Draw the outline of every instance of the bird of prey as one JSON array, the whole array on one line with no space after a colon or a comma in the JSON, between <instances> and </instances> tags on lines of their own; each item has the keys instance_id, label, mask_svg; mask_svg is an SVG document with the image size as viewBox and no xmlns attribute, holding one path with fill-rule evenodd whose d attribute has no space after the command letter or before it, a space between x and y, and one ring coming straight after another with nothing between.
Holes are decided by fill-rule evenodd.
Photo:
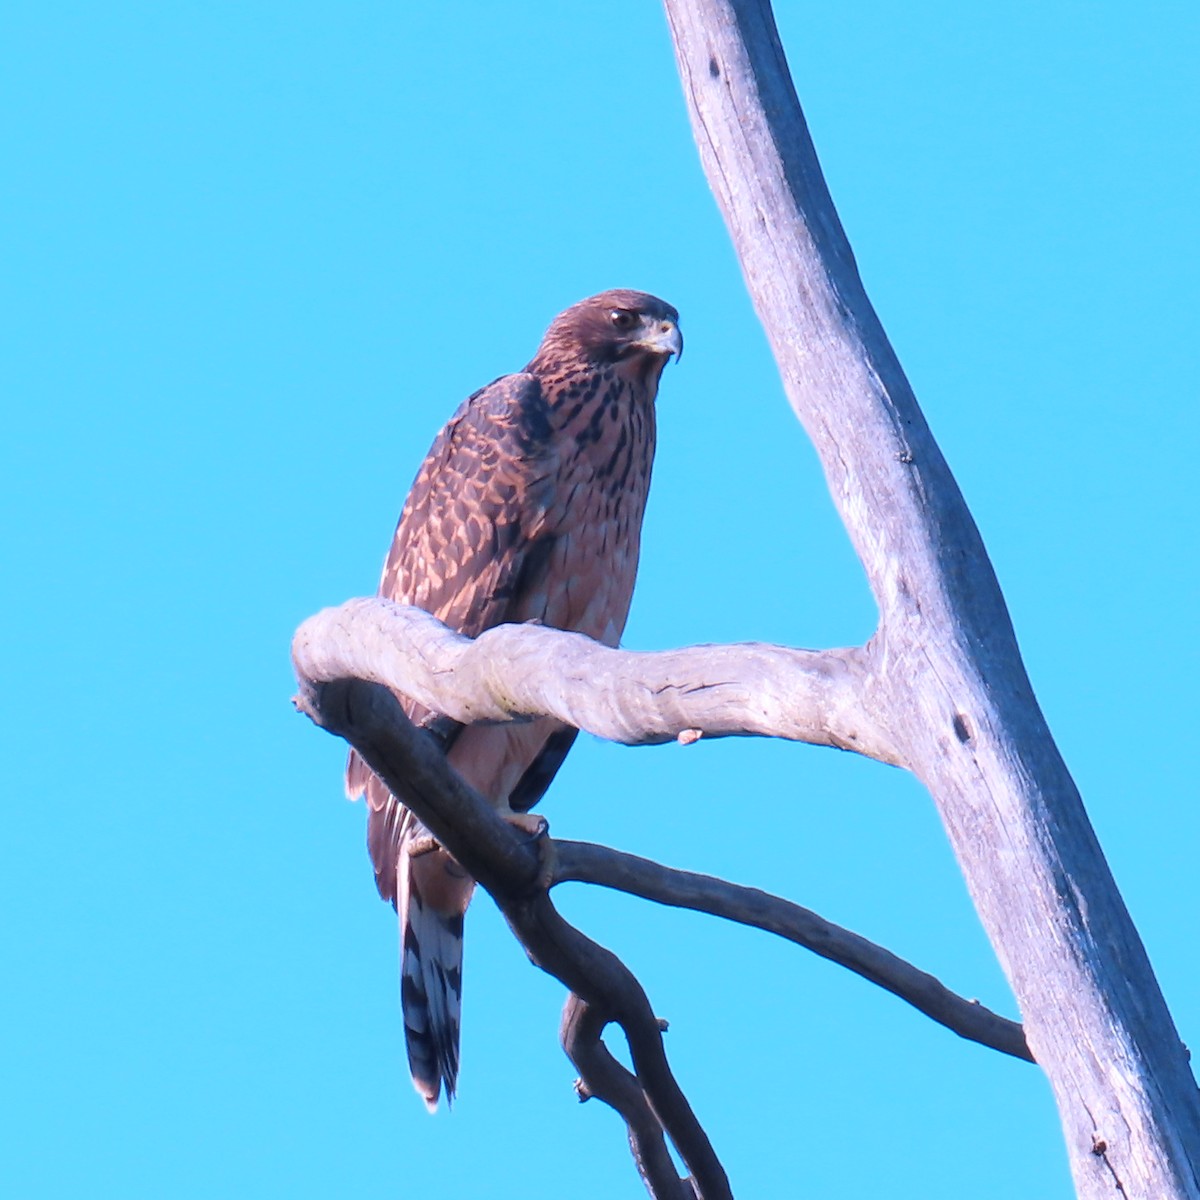
<instances>
[{"instance_id":1,"label":"bird of prey","mask_svg":"<svg viewBox=\"0 0 1200 1200\"><path fill-rule=\"evenodd\" d=\"M442 429L416 475L386 560L379 595L423 609L472 638L496 624L530 622L582 633L615 647L625 626L633 590L655 441L655 398L662 368L683 350L676 309L654 296L631 290L610 290L577 303L555 318L525 370L499 378L468 398ZM380 894L398 909L402 940L401 993L409 1064L414 1085L432 1112L443 1088L452 1101L458 1072L463 920L475 884L405 806L352 750L346 772L347 793L368 802L368 845ZM542 797L575 739L577 730L548 717L521 723L458 726L401 696L407 715L442 740L450 764L506 817L518 819Z\"/></svg>"}]
</instances>

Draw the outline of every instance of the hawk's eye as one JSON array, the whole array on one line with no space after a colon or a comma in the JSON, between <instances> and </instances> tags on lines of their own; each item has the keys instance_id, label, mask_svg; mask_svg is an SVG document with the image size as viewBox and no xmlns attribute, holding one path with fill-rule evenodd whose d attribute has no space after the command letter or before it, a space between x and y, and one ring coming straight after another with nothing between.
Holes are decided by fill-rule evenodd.
<instances>
[{"instance_id":1,"label":"hawk's eye","mask_svg":"<svg viewBox=\"0 0 1200 1200\"><path fill-rule=\"evenodd\" d=\"M609 318L614 328L621 332L625 332L631 329L635 326L637 319L634 313L628 310L620 309L613 309L609 314Z\"/></svg>"}]
</instances>

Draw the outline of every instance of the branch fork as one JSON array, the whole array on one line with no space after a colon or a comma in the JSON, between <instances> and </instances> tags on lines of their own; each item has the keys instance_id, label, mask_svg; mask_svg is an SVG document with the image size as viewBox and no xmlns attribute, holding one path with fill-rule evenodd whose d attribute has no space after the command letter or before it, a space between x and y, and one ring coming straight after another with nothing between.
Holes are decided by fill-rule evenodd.
<instances>
[{"instance_id":1,"label":"branch fork","mask_svg":"<svg viewBox=\"0 0 1200 1200\"><path fill-rule=\"evenodd\" d=\"M295 706L322 727L348 740L389 788L403 792L417 816L492 896L533 962L570 989L560 1032L564 1048L580 1073L579 1098L600 1097L625 1119L635 1163L653 1196L708 1200L732 1196L721 1164L670 1070L661 1038L668 1024L656 1017L639 982L618 958L562 919L548 890L566 881L593 882L668 905L705 912L783 936L876 982L962 1036L1029 1061L1020 1026L952 993L937 980L870 942L778 897L587 843L551 840L547 854L507 822L448 765L437 742L408 721L395 695L402 692L458 717L486 713L489 720L520 720L543 714L576 720L590 732L619 729L627 745L766 732L762 708L742 699L758 685L785 692L786 677L761 685L763 664L824 679L822 655L769 646L703 648L728 666L749 663L758 674L749 682L724 669L720 685L698 687L673 671L700 658L695 650L643 655L607 649L577 635L531 626L500 627L473 641L453 633L423 611L376 598L353 601L305 621L293 642L293 660L301 685ZM807 728L825 745L831 710L823 706L784 719L792 737ZM612 1057L600 1035L609 1022L621 1025L636 1069L632 1074ZM450 645L457 662L470 664L459 676L419 647ZM622 695L639 697L636 715L619 711L616 698L604 690L616 676L622 680ZM595 651L606 666L602 671L573 671L571 666ZM691 1173L679 1180L665 1145L669 1137ZM490 680L503 677L511 699L502 705ZM828 689L808 688L803 698L820 700ZM838 697L839 720L850 710L845 697ZM842 664L854 658L838 650L831 661ZM390 634L396 638L383 650L374 642ZM830 673L844 678L841 664Z\"/></svg>"}]
</instances>

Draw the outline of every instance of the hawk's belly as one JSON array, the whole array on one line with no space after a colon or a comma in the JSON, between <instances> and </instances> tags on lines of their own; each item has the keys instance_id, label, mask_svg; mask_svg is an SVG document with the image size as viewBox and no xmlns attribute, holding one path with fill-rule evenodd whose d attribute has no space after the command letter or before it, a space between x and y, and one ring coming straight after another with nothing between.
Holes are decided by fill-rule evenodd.
<instances>
[{"instance_id":1,"label":"hawk's belly","mask_svg":"<svg viewBox=\"0 0 1200 1200\"><path fill-rule=\"evenodd\" d=\"M554 541L537 580L531 580L514 613L517 622L534 621L551 627L580 632L608 646L617 646L626 624L636 576L642 516L649 479L638 479L631 488L628 476L623 491L614 492L588 470L589 478L571 480L572 485L558 490L570 500L559 512L548 513L547 533ZM461 732L449 751L448 760L468 781L498 806L505 806L514 788L562 723L549 717L526 722L471 726Z\"/></svg>"}]
</instances>

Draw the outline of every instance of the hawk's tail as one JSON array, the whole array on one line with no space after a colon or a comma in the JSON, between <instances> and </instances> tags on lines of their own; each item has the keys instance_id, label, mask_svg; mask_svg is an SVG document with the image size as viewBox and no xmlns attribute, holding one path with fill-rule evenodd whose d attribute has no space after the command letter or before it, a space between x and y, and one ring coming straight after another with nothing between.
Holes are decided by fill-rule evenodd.
<instances>
[{"instance_id":1,"label":"hawk's tail","mask_svg":"<svg viewBox=\"0 0 1200 1200\"><path fill-rule=\"evenodd\" d=\"M368 844L380 894L395 906L399 915L401 951L401 996L408 1058L414 1085L431 1112L435 1110L443 1087L449 1102L454 1098L458 1071L464 917L475 883L449 854L434 843L414 814L393 797L356 752L350 751L346 775L347 794L353 798L364 794L368 803Z\"/></svg>"},{"instance_id":2,"label":"hawk's tail","mask_svg":"<svg viewBox=\"0 0 1200 1200\"><path fill-rule=\"evenodd\" d=\"M459 1060L464 914L475 884L441 847L412 858L402 852L398 866L398 907L401 935L401 995L408 1059L414 1085L431 1112L435 1110L442 1087L449 1103L454 1100Z\"/></svg>"}]
</instances>

